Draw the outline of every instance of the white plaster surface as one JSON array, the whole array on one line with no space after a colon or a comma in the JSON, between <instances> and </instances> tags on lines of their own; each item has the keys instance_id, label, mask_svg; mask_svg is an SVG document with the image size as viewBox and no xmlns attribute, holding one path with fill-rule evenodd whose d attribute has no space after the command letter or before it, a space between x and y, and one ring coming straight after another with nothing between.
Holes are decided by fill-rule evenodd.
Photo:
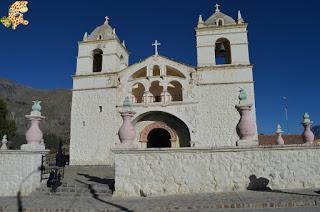
<instances>
[{"instance_id":1,"label":"white plaster surface","mask_svg":"<svg viewBox=\"0 0 320 212\"><path fill-rule=\"evenodd\" d=\"M248 103L253 104L252 113L254 123L256 124L254 86L252 68L249 60L247 32L247 24L229 26L196 28L198 67L194 67L181 63L160 55L154 55L127 67L129 56L124 46L120 43L118 38L109 40L87 41L79 43L77 70L73 80L73 90L71 120L70 163L74 165L113 165L113 156L110 150L119 140L117 134L122 122L120 115L117 111L126 97L132 97L132 88L137 83L141 83L145 89L143 94L147 99L152 82L159 81L159 85L163 87L163 93L167 93L167 89L171 81L177 81L182 85L183 101L179 102L148 102L133 105L133 110L137 113L133 118L136 129L136 137L134 143L141 148L146 148L139 141L140 134L145 127L152 122L159 121L155 114L154 120L138 121L144 114L162 112L167 114L168 119L180 120L187 126L190 136L190 145L196 147L235 146L238 139L236 132L236 126L240 117L235 107L238 103L239 89L244 88L248 94ZM222 65L215 65L215 42L222 37L229 39L231 46L232 64ZM92 51L97 48L103 49L103 65L101 73L92 73ZM167 71L171 67L181 73L183 77L166 75ZM147 75L137 78L131 77L145 67ZM159 66L161 76L153 76L153 66ZM126 66L121 66L121 54L123 57L122 62ZM171 127L178 132L180 127ZM99 113L99 106L102 106L103 111ZM184 136L179 135L178 139Z\"/></svg>"},{"instance_id":2,"label":"white plaster surface","mask_svg":"<svg viewBox=\"0 0 320 212\"><path fill-rule=\"evenodd\" d=\"M7 150L5 151L0 151L0 196L16 196L18 191L20 190L22 195L28 195L38 187L40 186L40 181L41 175L39 167L41 167L42 155L47 153L49 151L34 151L12 150Z\"/></svg>"},{"instance_id":3,"label":"white plaster surface","mask_svg":"<svg viewBox=\"0 0 320 212\"><path fill-rule=\"evenodd\" d=\"M254 174L258 178L262 177L266 178L270 181L268 186L273 189L313 188L320 187L320 171L319 167L320 145L303 146L295 145L293 146L251 147L229 147L210 149L168 149L164 150L156 149L141 150L129 149L125 150L121 149L112 151L115 153L115 180L116 196L140 196L142 193L148 196L154 196L187 193L224 192L233 191L245 191L250 181L249 177Z\"/></svg>"}]
</instances>

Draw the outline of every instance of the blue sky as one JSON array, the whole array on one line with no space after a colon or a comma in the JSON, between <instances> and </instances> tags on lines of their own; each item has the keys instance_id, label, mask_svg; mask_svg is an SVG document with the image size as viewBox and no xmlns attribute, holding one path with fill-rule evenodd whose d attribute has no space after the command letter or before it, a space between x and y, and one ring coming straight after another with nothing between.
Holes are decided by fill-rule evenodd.
<instances>
[{"instance_id":1,"label":"blue sky","mask_svg":"<svg viewBox=\"0 0 320 212\"><path fill-rule=\"evenodd\" d=\"M90 32L97 26L102 24L106 15L110 17L111 26L116 27L119 38L124 39L131 54L130 59L131 64L151 55L154 50L151 45L156 38L163 44L159 49L160 54L191 65L196 66L196 53L194 31L199 14L203 15L204 19L208 18L214 11L214 6L217 1L202 0L192 1L171 0L153 1L140 0L130 1L117 1L95 0L86 1L72 0L41 1L34 0L29 2L29 12L25 14L25 18L31 23L27 26L19 26L16 31L10 30L0 25L0 78L7 78L32 87L44 89L63 88L72 88L72 76L75 72L77 52L77 42L82 39L84 32ZM320 21L319 3L315 0L298 1L286 0L278 1L272 0L264 1L240 0L242 1L220 0L221 11L236 18L238 8L242 11L243 18L249 23L249 43L251 63L254 64L254 73L258 128L260 133L273 133L278 122L285 128L282 96L288 96L289 124L291 133L302 133L302 128L300 124L304 112L309 112L316 124L320 123L319 97L320 57L319 51L320 47ZM5 16L13 0L0 0L0 17Z\"/></svg>"}]
</instances>

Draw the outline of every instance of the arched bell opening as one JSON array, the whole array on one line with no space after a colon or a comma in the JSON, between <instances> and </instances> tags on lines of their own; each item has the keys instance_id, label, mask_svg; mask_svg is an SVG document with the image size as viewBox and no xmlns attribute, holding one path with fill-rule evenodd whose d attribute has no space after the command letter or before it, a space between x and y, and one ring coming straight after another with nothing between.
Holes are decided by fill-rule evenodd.
<instances>
[{"instance_id":1,"label":"arched bell opening","mask_svg":"<svg viewBox=\"0 0 320 212\"><path fill-rule=\"evenodd\" d=\"M100 72L102 71L102 67L103 51L100 49L96 49L92 52L93 60L93 72Z\"/></svg>"},{"instance_id":2,"label":"arched bell opening","mask_svg":"<svg viewBox=\"0 0 320 212\"><path fill-rule=\"evenodd\" d=\"M215 44L215 57L216 65L230 64L232 63L231 52L231 48L230 41L225 38L221 38L217 40Z\"/></svg>"}]
</instances>

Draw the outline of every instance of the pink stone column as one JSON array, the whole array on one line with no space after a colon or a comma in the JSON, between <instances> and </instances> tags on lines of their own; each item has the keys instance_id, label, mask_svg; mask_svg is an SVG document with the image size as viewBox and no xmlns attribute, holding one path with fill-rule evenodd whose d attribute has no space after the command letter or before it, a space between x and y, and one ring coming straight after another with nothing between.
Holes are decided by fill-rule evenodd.
<instances>
[{"instance_id":1,"label":"pink stone column","mask_svg":"<svg viewBox=\"0 0 320 212\"><path fill-rule=\"evenodd\" d=\"M29 116L30 122L31 120L31 125L27 132L26 133L26 139L28 144L40 144L42 139L43 139L43 134L39 126L41 119L40 117L33 116Z\"/></svg>"},{"instance_id":2,"label":"pink stone column","mask_svg":"<svg viewBox=\"0 0 320 212\"><path fill-rule=\"evenodd\" d=\"M312 131L311 132L311 127L313 122L310 120L310 116L307 114L309 113L305 113L303 117L303 122L301 123L303 126L304 127L304 131L302 135L303 136L303 140L305 144L313 144L315 136L314 135Z\"/></svg>"},{"instance_id":3,"label":"pink stone column","mask_svg":"<svg viewBox=\"0 0 320 212\"><path fill-rule=\"evenodd\" d=\"M241 140L253 140L255 135L255 124L254 124L251 112L252 104L240 104L236 106L236 107L240 115L240 119L238 124L237 125L236 130L238 135L240 139L239 143L240 145Z\"/></svg>"},{"instance_id":4,"label":"pink stone column","mask_svg":"<svg viewBox=\"0 0 320 212\"><path fill-rule=\"evenodd\" d=\"M284 145L285 143L282 137L282 134L283 132L279 123L276 130L277 139L276 137L276 144L279 145Z\"/></svg>"},{"instance_id":5,"label":"pink stone column","mask_svg":"<svg viewBox=\"0 0 320 212\"><path fill-rule=\"evenodd\" d=\"M122 116L123 122L122 126L120 128L118 133L120 141L123 144L133 144L135 137L135 129L131 122L132 117L135 115L135 112L131 111L127 111L123 112L120 112L121 116Z\"/></svg>"}]
</instances>

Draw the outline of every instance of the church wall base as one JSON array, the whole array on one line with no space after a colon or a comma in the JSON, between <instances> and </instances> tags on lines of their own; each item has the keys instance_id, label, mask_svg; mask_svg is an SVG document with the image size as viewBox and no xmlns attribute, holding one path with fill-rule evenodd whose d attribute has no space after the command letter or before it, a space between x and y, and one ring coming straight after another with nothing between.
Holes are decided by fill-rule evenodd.
<instances>
[{"instance_id":1,"label":"church wall base","mask_svg":"<svg viewBox=\"0 0 320 212\"><path fill-rule=\"evenodd\" d=\"M137 149L114 149L115 159L115 196L156 196L189 193L225 192L238 191L244 191L248 189L258 190L279 189L310 188L320 187L320 171L318 163L318 159L320 156L320 145L313 145L309 146L301 145L287 145L285 146L274 146L264 147L260 146L246 147L223 147L211 149L188 148L174 149L149 149L145 150Z\"/></svg>"}]
</instances>

